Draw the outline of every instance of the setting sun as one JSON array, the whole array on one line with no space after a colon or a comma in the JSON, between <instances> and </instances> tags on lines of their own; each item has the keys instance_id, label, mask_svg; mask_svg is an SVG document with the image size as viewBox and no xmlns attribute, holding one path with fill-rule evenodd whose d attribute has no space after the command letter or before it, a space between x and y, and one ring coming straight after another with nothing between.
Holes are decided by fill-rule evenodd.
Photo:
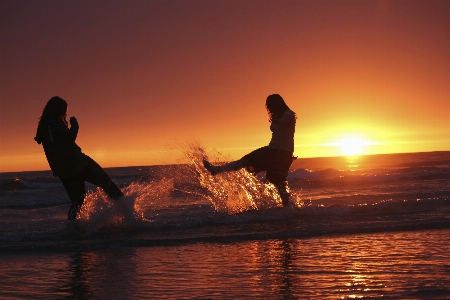
<instances>
[{"instance_id":1,"label":"setting sun","mask_svg":"<svg viewBox=\"0 0 450 300\"><path fill-rule=\"evenodd\" d=\"M345 155L349 156L353 156L362 154L363 146L367 144L366 142L361 139L352 137L343 139L339 142L338 143L341 148L341 150Z\"/></svg>"},{"instance_id":2,"label":"setting sun","mask_svg":"<svg viewBox=\"0 0 450 300\"><path fill-rule=\"evenodd\" d=\"M270 142L270 133L264 101L269 94L280 94L297 117L294 139L294 155L303 158L386 154L450 150L450 84L450 30L450 1L292 1L288 0L270 1L253 1L202 1L138 1L112 0L106 14L103 1L33 1L33 9L24 9L26 1L0 1L1 19L0 92L0 172L50 169L41 146L34 141L38 122L47 101L54 96L61 96L70 105L67 118L76 117L81 126L75 143L103 167L139 166L181 163L183 151L167 151L188 140L196 140L206 148L225 152L234 160ZM47 22L47 15L58 16L57 22Z\"/></svg>"},{"instance_id":3,"label":"setting sun","mask_svg":"<svg viewBox=\"0 0 450 300\"><path fill-rule=\"evenodd\" d=\"M342 155L349 156L354 156L366 154L367 150L364 148L367 146L375 145L379 143L374 142L370 142L362 138L355 136L348 136L343 138L338 141L327 145L337 147Z\"/></svg>"}]
</instances>

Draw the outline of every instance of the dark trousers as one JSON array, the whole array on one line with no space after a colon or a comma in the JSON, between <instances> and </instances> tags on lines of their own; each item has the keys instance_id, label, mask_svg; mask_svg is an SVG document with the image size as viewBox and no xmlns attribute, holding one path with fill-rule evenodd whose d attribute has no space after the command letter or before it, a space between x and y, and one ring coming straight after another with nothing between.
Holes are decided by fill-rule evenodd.
<instances>
[{"instance_id":1,"label":"dark trousers","mask_svg":"<svg viewBox=\"0 0 450 300\"><path fill-rule=\"evenodd\" d=\"M266 171L266 179L270 182L274 184L286 181L286 178L293 160L292 154L293 153L285 150L273 149L266 146L255 150L241 158L241 161L244 161L245 166L249 172L255 173L255 174L261 171Z\"/></svg>"},{"instance_id":2,"label":"dark trousers","mask_svg":"<svg viewBox=\"0 0 450 300\"><path fill-rule=\"evenodd\" d=\"M288 204L290 196L288 185L286 178L293 160L292 152L279 149L273 149L267 146L255 150L241 158L241 161L244 167L246 167L249 172L257 173L261 171L266 171L266 180L274 184L278 191L284 205Z\"/></svg>"},{"instance_id":3,"label":"dark trousers","mask_svg":"<svg viewBox=\"0 0 450 300\"><path fill-rule=\"evenodd\" d=\"M95 161L88 157L88 159L81 171L74 175L68 177L60 178L67 192L72 204L68 214L68 220L75 219L77 214L81 208L86 194L85 182L88 182L100 187L107 193L109 197L116 199L124 195L122 191L113 183L110 177Z\"/></svg>"}]
</instances>

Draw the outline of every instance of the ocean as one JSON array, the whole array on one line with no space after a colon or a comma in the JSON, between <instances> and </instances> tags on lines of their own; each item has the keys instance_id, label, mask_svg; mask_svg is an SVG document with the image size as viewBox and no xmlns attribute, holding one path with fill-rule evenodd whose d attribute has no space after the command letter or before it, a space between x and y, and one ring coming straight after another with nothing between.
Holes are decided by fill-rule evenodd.
<instances>
[{"instance_id":1,"label":"ocean","mask_svg":"<svg viewBox=\"0 0 450 300\"><path fill-rule=\"evenodd\" d=\"M300 158L294 161L288 179L292 194L291 204L284 208L273 186L264 182L264 173L255 177L244 170L211 176L201 165L203 155L216 163L227 160L220 152L207 151L198 145L190 145L183 154L188 163L174 165L110 168L105 170L123 190L125 196L117 201L110 200L102 191L91 185L79 218L73 222L66 219L70 201L62 185L49 171L0 173L0 299L266 299L450 299L450 152L437 152L325 158Z\"/></svg>"}]
</instances>

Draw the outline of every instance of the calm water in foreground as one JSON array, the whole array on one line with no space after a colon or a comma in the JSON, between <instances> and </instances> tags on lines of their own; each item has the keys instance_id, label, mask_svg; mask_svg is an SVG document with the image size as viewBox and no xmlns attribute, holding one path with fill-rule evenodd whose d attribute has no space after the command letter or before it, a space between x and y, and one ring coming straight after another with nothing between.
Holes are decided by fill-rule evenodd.
<instances>
[{"instance_id":1,"label":"calm water in foreground","mask_svg":"<svg viewBox=\"0 0 450 300\"><path fill-rule=\"evenodd\" d=\"M376 298L401 299L450 299L450 230L436 230L321 237L302 239L244 241L225 243L198 243L178 246L136 247L113 247L103 250L60 253L10 254L2 257L1 286L0 297L5 298L66 298L79 299L100 298L109 299L182 298L236 299L241 298L305 299L309 298L320 299Z\"/></svg>"}]
</instances>

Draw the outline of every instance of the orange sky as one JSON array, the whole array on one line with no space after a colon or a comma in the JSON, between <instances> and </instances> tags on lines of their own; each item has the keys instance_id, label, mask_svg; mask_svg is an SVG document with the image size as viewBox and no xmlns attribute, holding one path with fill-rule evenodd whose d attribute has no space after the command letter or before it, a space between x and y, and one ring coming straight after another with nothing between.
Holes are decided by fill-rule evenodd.
<instances>
[{"instance_id":1,"label":"orange sky","mask_svg":"<svg viewBox=\"0 0 450 300\"><path fill-rule=\"evenodd\" d=\"M88 1L27 1L0 1L0 172L49 169L42 148L33 139L39 116L49 98L57 94L69 103L69 116L75 115L81 124L77 144L104 167L177 163L182 157L179 151L185 142L195 140L208 149L217 149L235 159L258 147L267 145L270 139L268 117L263 104L267 95L278 92L298 115L295 154L301 157L342 155L335 142L353 134L371 143L363 148L364 154L450 150L450 1L369 1L232 0Z\"/></svg>"}]
</instances>

